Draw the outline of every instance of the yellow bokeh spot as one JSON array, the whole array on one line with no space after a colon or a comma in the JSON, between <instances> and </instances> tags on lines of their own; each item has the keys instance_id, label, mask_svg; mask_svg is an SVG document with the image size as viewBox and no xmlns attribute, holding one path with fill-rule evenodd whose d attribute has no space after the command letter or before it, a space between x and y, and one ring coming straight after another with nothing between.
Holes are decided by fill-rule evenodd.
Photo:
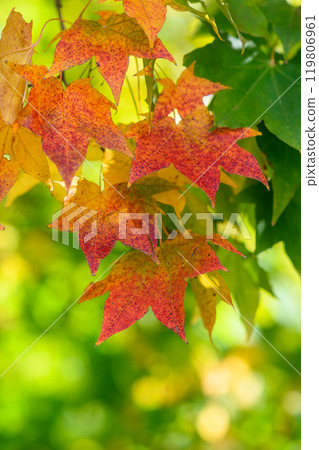
<instances>
[{"instance_id":1,"label":"yellow bokeh spot","mask_svg":"<svg viewBox=\"0 0 319 450\"><path fill-rule=\"evenodd\" d=\"M214 443L219 441L223 439L226 435L229 429L230 423L230 417L229 413L226 408L219 404L209 404L202 409L197 418L196 423L196 428L201 438L207 442Z\"/></svg>"},{"instance_id":2,"label":"yellow bokeh spot","mask_svg":"<svg viewBox=\"0 0 319 450\"><path fill-rule=\"evenodd\" d=\"M248 409L252 408L259 402L264 391L264 384L262 379L258 378L255 374L251 373L244 376L234 385L233 389L236 400L241 409Z\"/></svg>"},{"instance_id":3,"label":"yellow bokeh spot","mask_svg":"<svg viewBox=\"0 0 319 450\"><path fill-rule=\"evenodd\" d=\"M146 377L136 380L132 387L132 396L135 403L141 408L147 410L154 410L162 407L169 403L169 387L165 381L155 377L149 376L151 377Z\"/></svg>"}]
</instances>

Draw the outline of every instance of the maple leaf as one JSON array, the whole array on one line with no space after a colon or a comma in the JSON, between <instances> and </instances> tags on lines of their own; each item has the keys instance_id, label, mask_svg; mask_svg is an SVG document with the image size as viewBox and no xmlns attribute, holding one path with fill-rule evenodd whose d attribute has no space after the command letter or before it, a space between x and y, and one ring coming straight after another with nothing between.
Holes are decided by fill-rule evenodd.
<instances>
[{"instance_id":1,"label":"maple leaf","mask_svg":"<svg viewBox=\"0 0 319 450\"><path fill-rule=\"evenodd\" d=\"M210 337L216 320L216 308L219 297L229 305L233 306L228 287L222 277L218 272L211 272L191 279L190 282L196 302L197 302L204 325L208 332Z\"/></svg>"},{"instance_id":2,"label":"maple leaf","mask_svg":"<svg viewBox=\"0 0 319 450\"><path fill-rule=\"evenodd\" d=\"M72 209L67 209L59 218L49 225L49 228L59 229L61 231L79 232L79 242L88 262L92 274L95 275L102 259L110 253L117 240L142 252L153 257L157 261L155 250L157 246L157 239L155 231L155 220L154 213L161 211L152 196L159 192L172 190L172 183L154 177L135 184L128 190L126 183L114 185L115 190L110 188L101 191L98 185L87 180L79 181L75 195L68 197L64 206L71 204ZM120 224L120 213L137 213L150 214L147 231L142 234L134 234L134 229L141 229L141 219L130 219ZM120 236L122 231L124 237Z\"/></svg>"},{"instance_id":3,"label":"maple leaf","mask_svg":"<svg viewBox=\"0 0 319 450\"><path fill-rule=\"evenodd\" d=\"M40 183L40 181L27 174L23 172L20 172L16 181L6 196L6 200L5 204L6 208L9 208L15 201L18 198L25 194L32 189L32 188Z\"/></svg>"},{"instance_id":4,"label":"maple leaf","mask_svg":"<svg viewBox=\"0 0 319 450\"><path fill-rule=\"evenodd\" d=\"M164 86L164 88L157 100L154 113L154 121L159 120L166 116L175 109L177 109L180 116L183 118L202 105L203 105L203 97L210 94L213 94L219 91L228 88L220 84L212 82L204 78L199 78L194 75L194 71L195 61L188 68L183 71L176 84L169 78L161 79L157 81Z\"/></svg>"},{"instance_id":5,"label":"maple leaf","mask_svg":"<svg viewBox=\"0 0 319 450\"><path fill-rule=\"evenodd\" d=\"M156 180L159 184L161 179L166 180L171 183L171 189L156 193L153 194L153 198L157 201L173 207L177 216L180 218L186 203L186 199L184 196L180 196L181 191L189 181L188 179L181 174L171 165L171 166L143 178L143 182L147 183L148 178L154 179L155 177L160 179ZM103 173L103 178L113 185L120 183L128 183L131 168L132 158L118 152L106 150L102 161Z\"/></svg>"},{"instance_id":6,"label":"maple leaf","mask_svg":"<svg viewBox=\"0 0 319 450\"><path fill-rule=\"evenodd\" d=\"M10 61L14 63L24 64L29 63L30 65L33 51L32 44L32 20L29 24L24 20L21 14L12 9L10 13L5 26L2 32L0 43L0 112L5 123L11 124L16 120L18 113L21 108L23 96L26 88L26 81L11 69L5 62Z\"/></svg>"},{"instance_id":7,"label":"maple leaf","mask_svg":"<svg viewBox=\"0 0 319 450\"><path fill-rule=\"evenodd\" d=\"M130 183L148 174L166 167L173 163L174 167L205 191L210 198L213 204L220 181L220 166L227 172L257 179L268 186L267 181L260 169L257 161L253 155L238 146L236 140L255 136L261 133L249 128L230 129L226 128L217 128L211 131L214 121L207 109L203 107L186 116L178 125L170 116L158 121L153 121L150 133L146 121L141 122L131 129L131 136L135 135L137 144L130 174Z\"/></svg>"},{"instance_id":8,"label":"maple leaf","mask_svg":"<svg viewBox=\"0 0 319 450\"><path fill-rule=\"evenodd\" d=\"M150 48L147 36L136 20L131 18L125 14L116 14L110 11L102 11L98 13L101 18L99 21L91 21L82 19L78 19L71 27L58 35L61 39L57 45L55 52L53 63L47 75L47 77L70 68L76 65L83 64L94 56L100 73L108 83L113 93L116 102L118 103L129 61L128 59L129 55L141 58L151 59L164 58L169 60L175 62L173 58L165 48L160 40L157 38L152 49Z\"/></svg>"},{"instance_id":9,"label":"maple leaf","mask_svg":"<svg viewBox=\"0 0 319 450\"><path fill-rule=\"evenodd\" d=\"M137 20L137 21L144 31L148 38L152 49L158 33L162 27L165 21L166 17L167 4L167 0L123 0L123 4L126 14L131 17ZM107 0L100 0L101 4ZM114 0L119 1L121 0Z\"/></svg>"},{"instance_id":10,"label":"maple leaf","mask_svg":"<svg viewBox=\"0 0 319 450\"><path fill-rule=\"evenodd\" d=\"M216 34L220 37L216 24L214 19L209 17L207 13L201 12L189 6L186 0L122 0L125 11L129 17L135 18L146 34L149 40L151 48L153 45L158 33L161 29L166 19L167 7L168 4L171 8L180 12L185 12L187 11L192 13L211 24ZM108 0L99 0L99 3L103 3Z\"/></svg>"},{"instance_id":11,"label":"maple leaf","mask_svg":"<svg viewBox=\"0 0 319 450\"><path fill-rule=\"evenodd\" d=\"M42 149L40 137L34 134L26 128L22 127L16 122L12 125L8 125L0 118L0 171L1 175L0 184L0 200L4 197L14 184L21 169L27 174L35 178L44 182L49 185L50 173L46 157Z\"/></svg>"},{"instance_id":12,"label":"maple leaf","mask_svg":"<svg viewBox=\"0 0 319 450\"><path fill-rule=\"evenodd\" d=\"M10 160L8 160L8 154L3 154L5 155L1 155L0 168L0 202L15 183L19 173L19 168L16 164L12 164Z\"/></svg>"},{"instance_id":13,"label":"maple leaf","mask_svg":"<svg viewBox=\"0 0 319 450\"><path fill-rule=\"evenodd\" d=\"M90 79L80 79L73 82L64 90L58 78L44 79L48 72L47 68L43 66L27 66L13 65L14 69L33 84L26 107L21 111L19 120L21 124L42 137L43 150L56 165L65 182L67 190L69 189L73 176L85 159L90 138L94 138L100 145L112 149L131 155L131 153L126 144L125 138L112 121L110 110L114 106L110 101L91 86Z\"/></svg>"},{"instance_id":14,"label":"maple leaf","mask_svg":"<svg viewBox=\"0 0 319 450\"><path fill-rule=\"evenodd\" d=\"M144 316L151 306L156 317L167 327L175 332L186 342L184 330L184 295L187 284L186 278L191 278L203 273L218 270L225 270L204 236L195 236L191 241L180 235L173 240L166 240L157 250L159 265L146 255L135 251L130 252L122 257L113 267L110 273L103 280L90 284L81 297L81 302L100 296L110 290L110 294L105 304L102 330L97 342L99 344L112 335L126 328ZM221 239L218 235L214 235L212 242L240 254L230 243Z\"/></svg>"}]
</instances>

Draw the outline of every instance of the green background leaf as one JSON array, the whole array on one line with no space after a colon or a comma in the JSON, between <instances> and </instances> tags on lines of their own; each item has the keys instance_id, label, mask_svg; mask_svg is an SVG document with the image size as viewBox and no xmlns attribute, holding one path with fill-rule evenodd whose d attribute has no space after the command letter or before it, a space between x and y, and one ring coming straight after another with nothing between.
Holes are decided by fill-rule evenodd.
<instances>
[{"instance_id":1,"label":"green background leaf","mask_svg":"<svg viewBox=\"0 0 319 450\"><path fill-rule=\"evenodd\" d=\"M301 161L300 154L283 142L276 138L276 136L270 133L265 126L259 126L260 131L262 131L262 136L257 137L257 141L261 150L265 153L273 169L272 181L272 187L274 192L273 197L273 205L272 224L276 223L278 219L293 197L301 181L300 166Z\"/></svg>"},{"instance_id":2,"label":"green background leaf","mask_svg":"<svg viewBox=\"0 0 319 450\"><path fill-rule=\"evenodd\" d=\"M213 109L217 126L234 128L252 125L259 122L263 119L268 129L282 140L292 147L300 149L300 135L301 131L300 110L300 69L299 56L286 64L276 57L276 62L256 48L246 49L243 56L240 51L232 49L228 43L216 40L211 44L196 50L185 56L183 63L187 66L196 60L195 75L217 82L221 82L233 89L224 90L216 94L213 103Z\"/></svg>"}]
</instances>

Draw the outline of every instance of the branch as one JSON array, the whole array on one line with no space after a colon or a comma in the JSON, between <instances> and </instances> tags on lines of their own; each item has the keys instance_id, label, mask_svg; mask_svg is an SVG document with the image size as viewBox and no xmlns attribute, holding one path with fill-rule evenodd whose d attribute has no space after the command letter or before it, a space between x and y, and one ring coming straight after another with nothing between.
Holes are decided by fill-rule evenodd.
<instances>
[{"instance_id":1,"label":"branch","mask_svg":"<svg viewBox=\"0 0 319 450\"><path fill-rule=\"evenodd\" d=\"M65 30L65 26L63 20L61 11L62 7L61 0L55 0L57 10L59 18L60 18L61 28L62 32L63 31Z\"/></svg>"},{"instance_id":2,"label":"branch","mask_svg":"<svg viewBox=\"0 0 319 450\"><path fill-rule=\"evenodd\" d=\"M61 11L62 7L61 0L55 0L55 2L58 14L60 21L61 32L65 30L65 26L63 20ZM63 72L61 72L61 78L65 86L69 86L68 85L65 78L65 73Z\"/></svg>"}]
</instances>

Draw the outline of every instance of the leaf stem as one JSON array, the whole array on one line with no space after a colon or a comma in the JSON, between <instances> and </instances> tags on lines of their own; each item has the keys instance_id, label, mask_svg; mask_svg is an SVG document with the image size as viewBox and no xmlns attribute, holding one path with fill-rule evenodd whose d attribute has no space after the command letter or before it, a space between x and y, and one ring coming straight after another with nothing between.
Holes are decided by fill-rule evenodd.
<instances>
[{"instance_id":1,"label":"leaf stem","mask_svg":"<svg viewBox=\"0 0 319 450\"><path fill-rule=\"evenodd\" d=\"M137 116L138 120L140 119L140 115L136 101L131 85L127 76L125 78L127 82L129 89L133 102Z\"/></svg>"},{"instance_id":2,"label":"leaf stem","mask_svg":"<svg viewBox=\"0 0 319 450\"><path fill-rule=\"evenodd\" d=\"M65 26L63 21L62 14L61 10L62 6L61 0L55 0L57 10L60 21L60 25L62 33L65 29ZM68 85L65 78L65 73L63 70L60 75L61 81L61 83L62 81L67 88Z\"/></svg>"},{"instance_id":3,"label":"leaf stem","mask_svg":"<svg viewBox=\"0 0 319 450\"><path fill-rule=\"evenodd\" d=\"M78 17L79 20L80 18L81 20L82 16L91 2L91 0L88 0L87 4L86 4Z\"/></svg>"},{"instance_id":4,"label":"leaf stem","mask_svg":"<svg viewBox=\"0 0 319 450\"><path fill-rule=\"evenodd\" d=\"M157 61L156 63L157 65L160 70L163 74L165 78L169 78L167 75L158 63Z\"/></svg>"},{"instance_id":5,"label":"leaf stem","mask_svg":"<svg viewBox=\"0 0 319 450\"><path fill-rule=\"evenodd\" d=\"M141 87L140 78L141 77L137 76L138 88L138 98L139 110L142 111L141 98ZM138 73L139 71L139 66L137 57L135 57L136 69Z\"/></svg>"},{"instance_id":6,"label":"leaf stem","mask_svg":"<svg viewBox=\"0 0 319 450\"><path fill-rule=\"evenodd\" d=\"M45 22L40 33L39 37L35 43L28 47L23 48L14 50L0 55L0 59L4 57L12 54L21 52L29 50L33 50L39 43L42 37L42 35L47 24L52 21L61 21L61 19L59 18L52 18ZM67 20L63 20L63 22L70 23L72 23L71 22Z\"/></svg>"}]
</instances>

